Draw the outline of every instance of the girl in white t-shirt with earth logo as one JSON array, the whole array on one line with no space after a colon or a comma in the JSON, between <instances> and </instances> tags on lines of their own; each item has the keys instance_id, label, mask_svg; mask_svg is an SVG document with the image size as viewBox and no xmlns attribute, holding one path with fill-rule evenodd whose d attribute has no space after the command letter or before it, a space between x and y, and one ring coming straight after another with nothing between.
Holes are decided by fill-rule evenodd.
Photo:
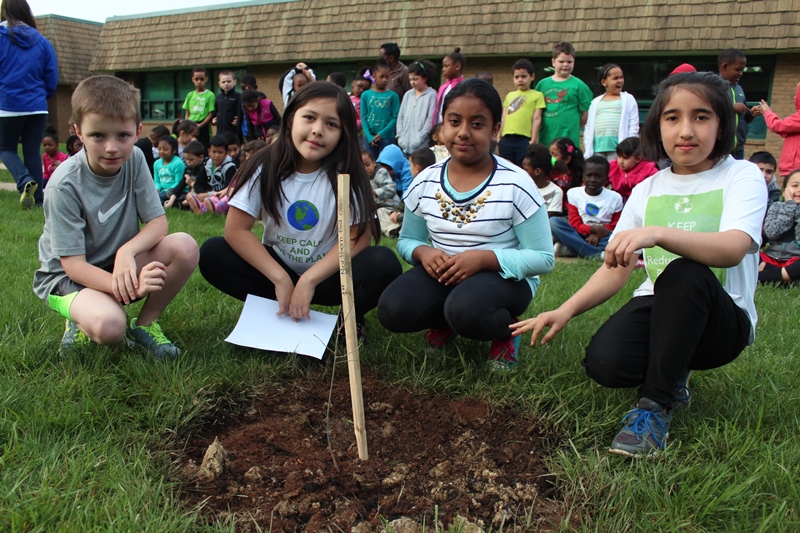
<instances>
[{"instance_id":1,"label":"girl in white t-shirt with earth logo","mask_svg":"<svg viewBox=\"0 0 800 533\"><path fill-rule=\"evenodd\" d=\"M394 253L388 248L369 245L380 236L371 186L360 157L354 108L346 93L332 82L311 82L297 91L286 108L280 132L274 142L248 159L235 176L236 186L232 194L223 237L209 238L201 247L200 272L216 288L242 301L250 294L277 300L279 307L278 315L289 315L293 320L310 319L310 304L337 305L341 303L337 233L337 190L339 172L351 175L351 246L356 318L359 336L363 337L365 329L364 314L375 307L384 288L401 274L402 268ZM264 232L261 241L252 230L258 218L263 222Z\"/></svg>"},{"instance_id":2,"label":"girl in white t-shirt with earth logo","mask_svg":"<svg viewBox=\"0 0 800 533\"><path fill-rule=\"evenodd\" d=\"M669 157L673 164L635 187L606 248L603 265L581 289L557 309L510 326L516 335L532 330L532 345L545 328L549 328L540 343L547 343L576 316L608 300L626 284L641 255L648 277L631 299L600 328L589 343L583 363L590 378L609 388L639 387L637 405L623 418L623 427L612 441L610 452L627 456L654 456L665 447L674 408L689 402L688 376L691 371L716 368L731 362L753 341L757 317L753 300L756 284L761 227L768 197L763 178L755 165L732 159L736 126L728 83L714 73L685 73L672 75L662 82L641 133L641 155L649 161Z\"/></svg>"}]
</instances>

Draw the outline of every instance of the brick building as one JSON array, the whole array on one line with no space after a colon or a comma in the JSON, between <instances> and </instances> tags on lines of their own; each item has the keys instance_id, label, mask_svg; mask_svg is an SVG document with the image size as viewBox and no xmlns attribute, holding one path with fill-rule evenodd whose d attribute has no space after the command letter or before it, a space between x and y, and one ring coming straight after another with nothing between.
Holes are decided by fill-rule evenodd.
<instances>
[{"instance_id":1,"label":"brick building","mask_svg":"<svg viewBox=\"0 0 800 533\"><path fill-rule=\"evenodd\" d=\"M398 42L404 63L423 56L440 65L441 58L458 45L467 56L467 77L486 69L494 74L496 88L503 95L514 88L509 71L514 60L524 56L535 61L537 80L549 75L551 46L557 40L570 40L577 48L576 74L600 94L596 71L604 62L618 62L625 72L627 90L636 96L644 115L652 99L652 88L679 63L690 62L700 70L716 70L716 56L721 49L734 46L748 53L748 68L741 82L752 105L765 97L781 117L794 113L794 87L800 79L800 13L794 0L738 1L734 0L444 0L381 2L373 0L259 0L222 6L107 19L90 70L111 73L129 80L142 90L144 116L146 124L169 122L179 115L184 95L191 90L190 71L194 65L203 65L212 72L212 90L216 90L216 72L226 67L256 75L261 89L280 106L277 82L281 74L300 60L310 64L322 79L332 71L342 71L352 80L359 67L373 63L383 42ZM765 130L762 119L752 123L747 152L764 148L778 154L782 140Z\"/></svg>"},{"instance_id":2,"label":"brick building","mask_svg":"<svg viewBox=\"0 0 800 533\"><path fill-rule=\"evenodd\" d=\"M58 59L59 81L55 94L48 100L48 121L57 127L60 140L65 141L68 136L68 126L71 115L71 94L80 81L90 75L89 68L103 28L103 24L54 15L36 17L37 28L53 45Z\"/></svg>"}]
</instances>

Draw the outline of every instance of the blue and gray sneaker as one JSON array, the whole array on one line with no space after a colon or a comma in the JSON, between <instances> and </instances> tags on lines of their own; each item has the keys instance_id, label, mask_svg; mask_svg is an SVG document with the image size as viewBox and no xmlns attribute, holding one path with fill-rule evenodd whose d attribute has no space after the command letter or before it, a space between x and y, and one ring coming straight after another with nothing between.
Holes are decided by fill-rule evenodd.
<instances>
[{"instance_id":1,"label":"blue and gray sneaker","mask_svg":"<svg viewBox=\"0 0 800 533\"><path fill-rule=\"evenodd\" d=\"M623 417L623 428L614 438L609 449L610 453L631 457L657 457L659 450L664 450L669 433L669 425L673 415L656 402L644 397L639 399L638 405Z\"/></svg>"},{"instance_id":2,"label":"blue and gray sneaker","mask_svg":"<svg viewBox=\"0 0 800 533\"><path fill-rule=\"evenodd\" d=\"M62 338L61 345L58 351L63 355L65 355L74 349L90 345L91 341L87 335L80 330L75 322L70 320L66 320L66 325L64 334Z\"/></svg>"},{"instance_id":3,"label":"blue and gray sneaker","mask_svg":"<svg viewBox=\"0 0 800 533\"><path fill-rule=\"evenodd\" d=\"M126 331L125 340L126 344L131 347L139 347L152 354L155 358L160 360L174 358L180 355L180 349L172 343L166 338L157 322L154 322L148 326L140 326L136 325L136 319L132 318Z\"/></svg>"},{"instance_id":4,"label":"blue and gray sneaker","mask_svg":"<svg viewBox=\"0 0 800 533\"><path fill-rule=\"evenodd\" d=\"M673 389L675 396L673 406L673 410L690 404L692 394L689 386L689 382L692 372L691 370L687 370L681 377Z\"/></svg>"}]
</instances>

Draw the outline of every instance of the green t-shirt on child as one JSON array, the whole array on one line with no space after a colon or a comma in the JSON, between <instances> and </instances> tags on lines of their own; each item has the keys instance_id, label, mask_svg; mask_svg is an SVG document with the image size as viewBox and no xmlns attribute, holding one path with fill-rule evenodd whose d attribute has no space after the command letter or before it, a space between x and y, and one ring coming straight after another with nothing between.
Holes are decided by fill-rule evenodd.
<instances>
[{"instance_id":1,"label":"green t-shirt on child","mask_svg":"<svg viewBox=\"0 0 800 533\"><path fill-rule=\"evenodd\" d=\"M196 91L191 91L187 96L182 107L185 110L189 111L189 115L188 119L194 122L199 123L203 121L209 114L215 110L215 104L216 96L211 90L206 90L200 94Z\"/></svg>"},{"instance_id":2,"label":"green t-shirt on child","mask_svg":"<svg viewBox=\"0 0 800 533\"><path fill-rule=\"evenodd\" d=\"M543 93L546 106L539 135L540 142L549 146L557 137L570 137L576 145L580 147L580 118L582 113L588 110L591 104L592 94L588 86L582 81L572 75L569 79L562 81L555 81L551 76L542 80L537 84L536 90Z\"/></svg>"},{"instance_id":3,"label":"green t-shirt on child","mask_svg":"<svg viewBox=\"0 0 800 533\"><path fill-rule=\"evenodd\" d=\"M508 93L502 105L507 108L506 116L503 127L502 135L520 135L528 137L532 137L532 123L534 114L537 109L541 109L546 108L543 93L535 90L528 90L524 91L516 90Z\"/></svg>"}]
</instances>

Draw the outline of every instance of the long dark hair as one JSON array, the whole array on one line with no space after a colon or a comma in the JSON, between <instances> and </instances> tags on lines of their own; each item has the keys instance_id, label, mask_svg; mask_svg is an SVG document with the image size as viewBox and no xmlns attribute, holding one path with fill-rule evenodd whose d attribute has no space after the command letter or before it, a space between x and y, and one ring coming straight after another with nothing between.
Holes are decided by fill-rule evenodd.
<instances>
[{"instance_id":1,"label":"long dark hair","mask_svg":"<svg viewBox=\"0 0 800 533\"><path fill-rule=\"evenodd\" d=\"M279 208L280 200L285 197L281 183L295 174L298 165L299 154L292 141L291 130L295 113L309 102L320 99L332 99L336 101L337 113L341 123L341 137L333 151L322 160L321 169L325 171L335 196L338 188L338 173L350 174L350 201L352 208L358 215L358 237L369 229L376 244L380 238L380 228L376 218L377 207L373 198L371 185L362 161L358 141L354 107L346 93L332 82L317 81L308 84L297 91L286 107L280 130L272 144L248 158L236 174L234 180L237 184L233 192L234 196L250 179L259 179L261 186L261 200L266 213L279 225L282 218Z\"/></svg>"},{"instance_id":2,"label":"long dark hair","mask_svg":"<svg viewBox=\"0 0 800 533\"><path fill-rule=\"evenodd\" d=\"M670 75L658 85L657 93L640 133L640 142L639 153L644 160L655 161L669 157L662 144L661 131L661 115L675 90L682 89L692 92L699 98L707 101L719 120L719 128L718 137L708 159L716 163L728 156L735 146L736 130L736 116L732 102L729 83L716 74L709 72L691 72Z\"/></svg>"},{"instance_id":3,"label":"long dark hair","mask_svg":"<svg viewBox=\"0 0 800 533\"><path fill-rule=\"evenodd\" d=\"M9 30L9 35L12 41L16 44L16 40L13 31L14 26L19 25L26 25L34 29L37 28L34 16L26 0L2 0L2 4L0 4L0 21L7 21Z\"/></svg>"}]
</instances>

